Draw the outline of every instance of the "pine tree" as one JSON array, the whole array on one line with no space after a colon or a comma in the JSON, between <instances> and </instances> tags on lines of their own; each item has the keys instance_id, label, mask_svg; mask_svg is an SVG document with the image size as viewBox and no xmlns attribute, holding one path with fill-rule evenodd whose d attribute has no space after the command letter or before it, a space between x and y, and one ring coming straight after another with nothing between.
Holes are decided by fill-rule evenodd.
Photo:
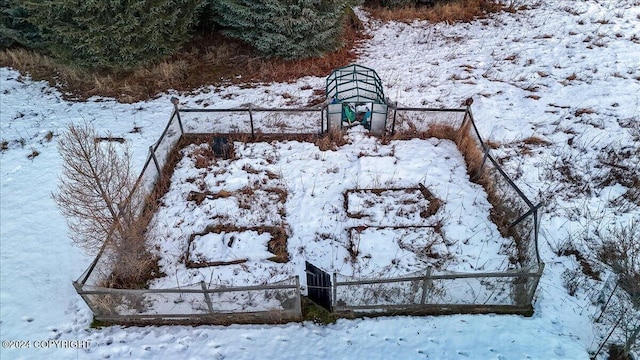
<instances>
[{"instance_id":1,"label":"pine tree","mask_svg":"<svg viewBox=\"0 0 640 360\"><path fill-rule=\"evenodd\" d=\"M35 49L42 46L42 38L39 30L36 26L29 22L29 16L27 11L21 1L13 0L4 0L0 2L0 47L4 48L12 46L17 44L28 48Z\"/></svg>"},{"instance_id":2,"label":"pine tree","mask_svg":"<svg viewBox=\"0 0 640 360\"><path fill-rule=\"evenodd\" d=\"M341 46L344 27L345 10L351 1L347 0L210 0L214 13L214 19L216 23L223 27L223 33L227 35L241 40L251 45L267 56L279 57L287 60L321 56L327 52L335 50Z\"/></svg>"},{"instance_id":3,"label":"pine tree","mask_svg":"<svg viewBox=\"0 0 640 360\"><path fill-rule=\"evenodd\" d=\"M197 20L199 11L206 0L44 0L42 1L25 3L32 23L37 24L41 30L48 50L55 56L71 64L91 68L115 68L126 69L155 62L162 58L175 53L189 38L189 33Z\"/></svg>"}]
</instances>

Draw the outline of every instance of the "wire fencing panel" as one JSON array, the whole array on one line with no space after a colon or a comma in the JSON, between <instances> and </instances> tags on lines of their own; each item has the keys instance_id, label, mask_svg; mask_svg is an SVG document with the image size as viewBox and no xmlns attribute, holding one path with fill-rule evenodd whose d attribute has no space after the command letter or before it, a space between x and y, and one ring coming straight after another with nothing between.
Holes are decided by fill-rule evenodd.
<instances>
[{"instance_id":1,"label":"wire fencing panel","mask_svg":"<svg viewBox=\"0 0 640 360\"><path fill-rule=\"evenodd\" d=\"M286 111L283 109L278 110L262 109L257 109L252 112L254 127L256 133L276 133L280 134L311 133L320 133L321 129L321 124L322 118L320 109L311 109L307 110L297 109L290 109Z\"/></svg>"},{"instance_id":2,"label":"wire fencing panel","mask_svg":"<svg viewBox=\"0 0 640 360\"><path fill-rule=\"evenodd\" d=\"M407 277L386 279L357 279L339 275L335 275L334 294L334 306L336 310L382 311L395 308L412 308L416 309L438 305L445 307L462 305L481 306L522 307L530 306L535 286L541 273L536 265L535 267L500 273L489 273L467 274L427 270L422 273L414 273Z\"/></svg>"},{"instance_id":3,"label":"wire fencing panel","mask_svg":"<svg viewBox=\"0 0 640 360\"><path fill-rule=\"evenodd\" d=\"M181 123L181 114L174 112L161 136L151 148L153 151L153 155L157 161L157 165L158 171L162 171L168 160L169 155L183 134Z\"/></svg>"},{"instance_id":4,"label":"wire fencing panel","mask_svg":"<svg viewBox=\"0 0 640 360\"><path fill-rule=\"evenodd\" d=\"M469 110L449 109L390 108L389 113L394 118L387 122L387 131L431 132L456 141L460 149L463 145L462 134L471 139L479 150L481 161L479 177L487 177L485 187L490 198L494 196L492 217L505 236L514 237L513 262L520 269L499 273L463 274L435 272L430 269L401 278L387 279L358 279L335 275L333 283L333 305L336 310L361 310L384 311L392 308L459 305L466 306L530 306L544 265L540 262L537 246L537 235L539 223L539 205L534 206L509 178L492 156L479 134ZM165 318L190 319L206 318L212 322L229 322L229 314L250 316L253 322L276 322L301 319L301 310L299 279L295 277L283 282L259 287L208 287L204 282L172 289L144 290L114 289L103 287L112 271L111 253L108 247L104 247L91 265L74 285L99 320L124 321ZM260 134L316 134L322 132L324 108L310 109L271 109L251 107L231 109L184 109L174 112L160 138L150 148L149 156L132 194L132 198L151 199L159 181L163 179L163 172L170 160L169 156L183 134L242 133L253 136ZM136 213L142 215L143 202L136 202L142 206ZM243 322L236 317L231 322Z\"/></svg>"},{"instance_id":5,"label":"wire fencing panel","mask_svg":"<svg viewBox=\"0 0 640 360\"><path fill-rule=\"evenodd\" d=\"M381 280L383 279L360 279L336 274L334 278L334 309L338 310L345 310L355 308L383 308L387 306L414 305L424 304L423 300L424 286L424 278L416 277L398 278Z\"/></svg>"},{"instance_id":6,"label":"wire fencing panel","mask_svg":"<svg viewBox=\"0 0 640 360\"><path fill-rule=\"evenodd\" d=\"M299 280L296 276L283 281L262 286L237 287L209 286L203 282L170 289L145 289L141 290L121 289L110 289L85 285L78 289L80 293L87 302L98 320L115 321L121 320L130 321L163 318L184 318L197 319L201 317L207 317L214 321L216 316L223 316L226 322L229 314L240 315L250 313L253 321L262 319L269 323L275 317L282 320L299 320L301 316Z\"/></svg>"},{"instance_id":7,"label":"wire fencing panel","mask_svg":"<svg viewBox=\"0 0 640 360\"><path fill-rule=\"evenodd\" d=\"M322 108L284 108L280 109L262 108L251 105L243 108L215 109L179 109L185 133L194 134L237 133L257 135L261 133L266 134L316 134L321 132L322 120Z\"/></svg>"},{"instance_id":8,"label":"wire fencing panel","mask_svg":"<svg viewBox=\"0 0 640 360\"><path fill-rule=\"evenodd\" d=\"M156 185L162 178L162 172L168 162L173 149L182 136L182 131L178 112L174 112L168 122L163 132L159 138L149 149L148 157L138 178L135 186L130 197L132 203L141 208L135 209L134 213L141 215L141 211L145 206L145 201L153 192Z\"/></svg>"},{"instance_id":9,"label":"wire fencing panel","mask_svg":"<svg viewBox=\"0 0 640 360\"><path fill-rule=\"evenodd\" d=\"M465 116L465 111L462 109L437 109L415 108L402 107L394 108L390 107L389 112L390 119L387 120L387 132L392 134L396 132L411 131L428 132L433 126L449 126L454 129L458 129L462 126Z\"/></svg>"},{"instance_id":10,"label":"wire fencing panel","mask_svg":"<svg viewBox=\"0 0 640 360\"><path fill-rule=\"evenodd\" d=\"M517 186L500 166L497 160L492 156L489 146L485 144L480 136L472 117L468 117L471 125L468 129L468 134L477 144L482 151L483 156L481 173L476 175L479 181L483 181L487 184L485 188L493 205L491 212L492 221L498 226L503 236L511 236L514 240L515 247L512 256L512 262L524 267L540 262L537 243L540 218L540 204L534 204Z\"/></svg>"}]
</instances>

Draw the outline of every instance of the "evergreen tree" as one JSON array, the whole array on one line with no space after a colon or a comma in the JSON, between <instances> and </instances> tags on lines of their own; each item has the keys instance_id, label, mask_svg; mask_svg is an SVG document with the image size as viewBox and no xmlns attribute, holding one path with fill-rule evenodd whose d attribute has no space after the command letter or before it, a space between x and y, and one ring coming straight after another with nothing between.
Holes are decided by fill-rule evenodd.
<instances>
[{"instance_id":1,"label":"evergreen tree","mask_svg":"<svg viewBox=\"0 0 640 360\"><path fill-rule=\"evenodd\" d=\"M251 45L267 56L280 57L288 60L320 56L327 52L335 50L341 46L346 13L345 9L349 6L350 0L210 0L214 13L214 19L223 29L224 34L241 40Z\"/></svg>"},{"instance_id":2,"label":"evergreen tree","mask_svg":"<svg viewBox=\"0 0 640 360\"><path fill-rule=\"evenodd\" d=\"M23 1L13 0L2 0L0 3L0 48L5 48L17 44L29 48L39 48L42 44L42 40L39 29L34 25L29 22L29 16L27 11L22 4Z\"/></svg>"},{"instance_id":3,"label":"evergreen tree","mask_svg":"<svg viewBox=\"0 0 640 360\"><path fill-rule=\"evenodd\" d=\"M198 12L206 0L41 0L43 1L24 3L31 15L30 20L40 28L48 50L55 56L71 64L92 68L115 68L124 69L151 63L176 52L189 38L189 32L197 21Z\"/></svg>"}]
</instances>

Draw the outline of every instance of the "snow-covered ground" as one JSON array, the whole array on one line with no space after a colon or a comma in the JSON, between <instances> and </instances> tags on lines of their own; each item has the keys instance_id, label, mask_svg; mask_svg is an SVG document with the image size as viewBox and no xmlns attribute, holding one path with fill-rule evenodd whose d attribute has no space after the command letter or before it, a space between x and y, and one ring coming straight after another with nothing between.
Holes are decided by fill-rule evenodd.
<instances>
[{"instance_id":1,"label":"snow-covered ground","mask_svg":"<svg viewBox=\"0 0 640 360\"><path fill-rule=\"evenodd\" d=\"M586 359L598 346L610 328L593 323L601 312L591 301L605 284L585 278L571 296L564 285L566 274L580 273L580 263L574 256L558 256L556 251L570 242L586 256L593 256L589 239L606 233L610 226L640 219L639 205L624 184L600 181L612 170L605 156L615 155L636 177L640 161L640 3L636 0L610 1L599 0L575 1L542 0L519 12L495 14L468 24L388 23L368 22L373 37L363 44L358 63L378 71L388 97L406 106L457 107L465 98L474 97L473 110L480 132L496 146L494 153L527 194L546 198L540 243L541 257L547 265L540 283L534 317L475 315L431 317L395 317L339 321L326 327L305 322L276 326L127 327L89 328L91 313L70 285L93 260L69 241L66 224L51 199L62 164L56 150L57 135L70 123L89 122L101 133L124 137L133 153L137 168L141 168L149 147L161 133L171 111L170 96L178 95L184 106L196 107L201 100L225 109L249 102L270 107L307 103L313 89L324 88L324 78L306 77L295 83L261 85L246 89L233 86L190 96L167 93L151 101L123 105L107 98L80 103L66 102L57 91L40 82L34 82L10 69L0 69L0 140L7 142L0 154L0 357L11 359L70 358L185 358L248 359L349 358L523 359ZM600 265L603 281L610 274Z\"/></svg>"},{"instance_id":2,"label":"snow-covered ground","mask_svg":"<svg viewBox=\"0 0 640 360\"><path fill-rule=\"evenodd\" d=\"M429 266L448 271L503 271L509 269L508 249L514 247L512 239L504 239L489 218L490 205L482 186L470 182L462 156L453 141L437 139L393 141L385 145L358 127L348 131L349 143L333 151L321 151L316 144L294 141L249 144L235 143L234 160L203 158L209 144L190 145L181 152L185 155L176 167L168 192L160 200L160 208L152 222L151 248L158 248L161 270L167 275L154 281L153 288L171 288L202 281L210 285L259 285L299 275L303 278L306 260L328 271L359 278L380 278L399 277L424 270ZM233 243L218 232L209 233L206 242L199 235L207 226L226 226L242 227L277 226L288 230L289 262L282 263L265 260L276 255L265 252L271 236L259 237L252 244L235 233ZM205 262L247 260L241 263L205 268L188 268L182 259L188 248L191 262L198 258ZM429 206L418 186L422 183L442 204L434 215L419 214ZM189 199L192 193L208 194L209 198L197 202ZM399 189L377 195L368 189L381 189ZM374 227L404 227L375 231ZM425 226L440 227L437 235L432 228L415 228Z\"/></svg>"}]
</instances>

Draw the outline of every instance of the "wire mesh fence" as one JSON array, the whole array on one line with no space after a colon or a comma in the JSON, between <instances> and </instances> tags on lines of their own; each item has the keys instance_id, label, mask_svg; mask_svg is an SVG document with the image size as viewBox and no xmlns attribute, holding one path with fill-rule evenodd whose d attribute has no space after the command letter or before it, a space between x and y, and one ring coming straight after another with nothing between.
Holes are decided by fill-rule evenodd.
<instances>
[{"instance_id":1,"label":"wire mesh fence","mask_svg":"<svg viewBox=\"0 0 640 360\"><path fill-rule=\"evenodd\" d=\"M443 126L450 127L453 129L459 129L463 124L467 113L465 109L446 109L424 108L402 107L392 106L389 110L387 125L387 132L393 134L404 131L412 131L425 132L436 126L442 127Z\"/></svg>"},{"instance_id":2,"label":"wire mesh fence","mask_svg":"<svg viewBox=\"0 0 640 360\"><path fill-rule=\"evenodd\" d=\"M356 279L333 275L332 304L334 310L375 313L429 310L428 312L494 312L527 313L531 312L534 293L544 267L540 260L537 247L540 205L535 205L522 193L501 168L480 136L469 109L433 109L390 106L385 136L401 132L413 133L434 131L456 142L469 167L474 156L481 158L474 180L483 183L490 197L495 196L493 218L503 234L514 239L513 268L502 272L461 274L428 269L408 277L389 279ZM268 323L301 320L300 284L297 276L283 282L258 286L232 287L221 288L200 283L171 289L110 289L105 282L113 268L107 238L105 244L91 265L73 285L94 313L96 319L118 323L214 323L249 322ZM189 136L214 136L233 133L254 139L261 134L288 136L321 134L328 131L325 106L297 109L267 109L252 105L231 109L179 109L175 101L175 108L160 138L149 149L149 154L131 196L146 199L135 213L142 217L145 212L154 211L154 206L172 170L172 159L181 140ZM471 141L477 154L467 154L464 149Z\"/></svg>"},{"instance_id":3,"label":"wire mesh fence","mask_svg":"<svg viewBox=\"0 0 640 360\"><path fill-rule=\"evenodd\" d=\"M249 104L243 107L220 109L180 109L180 114L184 127L184 132L192 134L231 133L258 135L263 134L318 134L322 132L324 107L296 108L265 108Z\"/></svg>"},{"instance_id":4,"label":"wire mesh fence","mask_svg":"<svg viewBox=\"0 0 640 360\"><path fill-rule=\"evenodd\" d=\"M170 289L116 289L76 284L76 289L92 310L97 320L118 323L168 323L174 320L187 319L191 321L223 324L231 322L258 322L263 323L296 321L301 319L300 287L298 277L293 277L283 281L266 285L238 287L211 286L203 282Z\"/></svg>"},{"instance_id":5,"label":"wire mesh fence","mask_svg":"<svg viewBox=\"0 0 640 360\"><path fill-rule=\"evenodd\" d=\"M476 175L480 182L484 182L485 188L489 196L493 198L493 207L491 217L501 231L503 236L509 236L513 238L515 247L514 252L515 260L519 265L524 267L541 262L538 250L538 236L542 203L535 203L527 197L502 168L492 154L489 146L483 141L471 115L468 119L469 126L467 133L478 145L482 152L483 159Z\"/></svg>"},{"instance_id":6,"label":"wire mesh fence","mask_svg":"<svg viewBox=\"0 0 640 360\"><path fill-rule=\"evenodd\" d=\"M542 271L542 265L535 265L527 268L502 272L486 273L455 273L428 268L422 272L403 277L386 279L358 279L335 274L333 278L333 310L339 312L384 313L388 312L399 313L403 311L413 313L422 311L428 313L452 311L456 312L473 311L474 308L494 312L530 314L532 310L531 306L537 283Z\"/></svg>"}]
</instances>

